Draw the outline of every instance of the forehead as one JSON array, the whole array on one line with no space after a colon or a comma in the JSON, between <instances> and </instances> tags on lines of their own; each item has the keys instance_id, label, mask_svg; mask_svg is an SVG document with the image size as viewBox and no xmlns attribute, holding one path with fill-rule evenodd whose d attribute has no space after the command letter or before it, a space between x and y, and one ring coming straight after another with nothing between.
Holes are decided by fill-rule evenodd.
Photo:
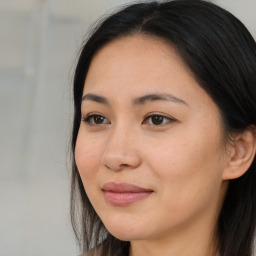
<instances>
[{"instance_id":1,"label":"forehead","mask_svg":"<svg viewBox=\"0 0 256 256\"><path fill-rule=\"evenodd\" d=\"M152 77L154 75L163 75L165 71L173 71L173 76L175 75L175 71L179 71L181 66L188 75L193 76L189 69L185 64L176 51L174 47L162 40L162 39L147 35L133 35L115 39L96 52L92 60L86 80L90 79L90 75L93 75L95 70L97 73L97 78L100 79L99 74L106 76L110 74L113 79L112 73L116 72L116 76L129 73L133 74L133 78L144 76L146 72L148 77Z\"/></svg>"},{"instance_id":2,"label":"forehead","mask_svg":"<svg viewBox=\"0 0 256 256\"><path fill-rule=\"evenodd\" d=\"M146 94L158 92L159 93L168 93L180 98L189 103L190 102L201 104L213 104L212 100L196 81L194 77L189 69L176 51L174 47L160 39L145 35L135 35L117 39L109 43L99 50L93 58L86 77L84 89L84 93L92 93L115 99L122 97L122 101L126 98L135 98Z\"/></svg>"}]
</instances>

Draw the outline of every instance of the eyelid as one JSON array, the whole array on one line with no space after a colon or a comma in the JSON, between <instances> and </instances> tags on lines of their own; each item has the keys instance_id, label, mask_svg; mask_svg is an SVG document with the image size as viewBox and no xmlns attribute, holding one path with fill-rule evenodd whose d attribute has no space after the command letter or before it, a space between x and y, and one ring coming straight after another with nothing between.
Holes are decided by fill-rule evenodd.
<instances>
[{"instance_id":1,"label":"eyelid","mask_svg":"<svg viewBox=\"0 0 256 256\"><path fill-rule=\"evenodd\" d=\"M168 115L162 113L156 112L152 112L150 113L149 113L144 117L143 122L151 117L158 116L165 118L163 119L168 119L168 124L174 122L178 120ZM149 124L152 126L156 127L160 127L166 125L166 123L162 124L158 124L160 125L153 124Z\"/></svg>"},{"instance_id":2,"label":"eyelid","mask_svg":"<svg viewBox=\"0 0 256 256\"><path fill-rule=\"evenodd\" d=\"M101 126L106 124L110 124L111 123L105 116L97 112L91 112L82 117L81 120L87 124L87 125L94 126ZM168 120L167 122L160 124L148 124L151 126L157 127L161 127L171 123L178 120L168 115L162 113L156 112L149 112L151 113L147 113L144 117L142 123L143 124L150 118L156 116L161 117L166 120ZM96 116L103 117L104 119L109 121L109 122L106 123L106 122L98 124L94 123L93 125L90 121L91 119L92 118Z\"/></svg>"},{"instance_id":3,"label":"eyelid","mask_svg":"<svg viewBox=\"0 0 256 256\"><path fill-rule=\"evenodd\" d=\"M107 118L103 115L97 112L91 112L89 113L84 116L82 116L81 121L82 121L88 125L93 126L99 126L104 125L107 123L98 124L92 124L90 123L90 119L96 116L98 116L102 117L107 120ZM109 125L110 123L110 122L108 123Z\"/></svg>"}]
</instances>

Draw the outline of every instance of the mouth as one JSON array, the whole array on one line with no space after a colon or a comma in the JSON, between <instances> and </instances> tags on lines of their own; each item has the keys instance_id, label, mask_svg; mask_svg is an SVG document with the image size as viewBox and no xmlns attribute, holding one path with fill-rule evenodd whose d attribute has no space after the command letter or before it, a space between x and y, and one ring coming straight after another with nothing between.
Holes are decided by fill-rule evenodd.
<instances>
[{"instance_id":1,"label":"mouth","mask_svg":"<svg viewBox=\"0 0 256 256\"><path fill-rule=\"evenodd\" d=\"M125 183L117 183L111 182L103 185L102 189L104 196L108 203L115 206L124 206L132 204L140 200L145 199L151 195L154 191L149 189L142 188L131 184Z\"/></svg>"}]
</instances>

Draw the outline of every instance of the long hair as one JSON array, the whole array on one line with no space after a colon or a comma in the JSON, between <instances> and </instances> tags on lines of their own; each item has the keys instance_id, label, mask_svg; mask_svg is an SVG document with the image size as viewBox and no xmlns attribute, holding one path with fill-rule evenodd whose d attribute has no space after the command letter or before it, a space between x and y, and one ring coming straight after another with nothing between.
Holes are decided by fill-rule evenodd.
<instances>
[{"instance_id":1,"label":"long hair","mask_svg":"<svg viewBox=\"0 0 256 256\"><path fill-rule=\"evenodd\" d=\"M94 210L85 192L74 158L74 153L81 117L80 109L84 83L92 58L100 48L115 39L135 34L145 34L160 38L174 47L193 74L198 83L208 94L217 105L221 113L225 134L228 136L234 132L240 132L256 124L256 44L252 36L241 22L227 11L209 2L201 0L174 0L159 3L155 1L144 3L133 4L113 14L96 26L89 38L82 47L75 71L73 92L74 104L74 114L72 140L72 158L71 219L74 230L82 250L86 251L101 245L102 249L102 255L128 255L129 242L121 241L111 235L106 229ZM254 235L256 223L256 158L243 176L230 182L224 202L222 206L217 225L218 247L221 256L252 256Z\"/></svg>"}]
</instances>

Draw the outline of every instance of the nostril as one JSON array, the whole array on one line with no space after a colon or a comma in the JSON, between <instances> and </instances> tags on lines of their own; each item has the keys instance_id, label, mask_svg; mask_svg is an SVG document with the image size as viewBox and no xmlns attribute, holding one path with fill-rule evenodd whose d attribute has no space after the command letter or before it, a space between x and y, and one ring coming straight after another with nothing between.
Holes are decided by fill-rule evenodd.
<instances>
[{"instance_id":1,"label":"nostril","mask_svg":"<svg viewBox=\"0 0 256 256\"><path fill-rule=\"evenodd\" d=\"M120 145L116 147L116 144L111 144L113 145L108 145L102 155L101 159L101 163L106 169L114 171L120 171L124 169L132 169L137 167L140 165L141 161L140 157L138 153L134 148L124 147L122 145L122 148L119 147Z\"/></svg>"},{"instance_id":2,"label":"nostril","mask_svg":"<svg viewBox=\"0 0 256 256\"><path fill-rule=\"evenodd\" d=\"M105 165L107 169L112 169L107 165L105 163Z\"/></svg>"},{"instance_id":3,"label":"nostril","mask_svg":"<svg viewBox=\"0 0 256 256\"><path fill-rule=\"evenodd\" d=\"M105 167L108 169L120 169L125 168L130 166L127 164L122 164L118 166L114 167L113 165L112 167L106 164L105 163Z\"/></svg>"},{"instance_id":4,"label":"nostril","mask_svg":"<svg viewBox=\"0 0 256 256\"><path fill-rule=\"evenodd\" d=\"M120 167L128 167L130 165L126 164L121 164Z\"/></svg>"}]
</instances>

